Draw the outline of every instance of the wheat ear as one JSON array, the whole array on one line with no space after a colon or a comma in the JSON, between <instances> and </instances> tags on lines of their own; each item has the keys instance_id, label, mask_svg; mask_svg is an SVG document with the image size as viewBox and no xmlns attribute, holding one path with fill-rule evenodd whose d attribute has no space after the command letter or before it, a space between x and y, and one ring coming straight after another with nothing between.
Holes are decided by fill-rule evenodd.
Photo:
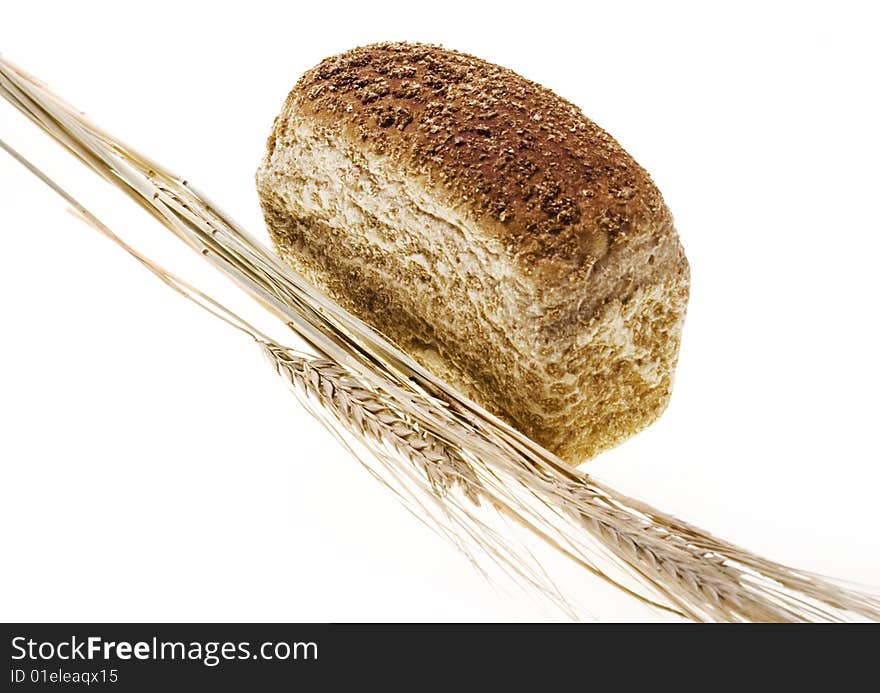
<instances>
[{"instance_id":1,"label":"wheat ear","mask_svg":"<svg viewBox=\"0 0 880 693\"><path fill-rule=\"evenodd\" d=\"M842 588L832 581L770 562L608 488L582 472L576 471L433 376L392 344L311 287L189 185L98 129L33 79L0 60L0 90L6 98L87 165L120 188L291 327L325 360L303 364L283 349L263 345L279 372L332 415L332 425L357 435L384 466L386 475L406 477L416 509L440 508L440 516L430 515L458 541L473 540L499 562L516 566L522 554L473 513L477 496L593 573L611 581L643 600L694 620L747 621L845 620L852 617L880 619L880 605L875 597ZM538 567L533 571L518 568L520 575L568 603ZM617 581L603 566L609 561L625 578ZM635 582L636 592L623 582Z\"/></svg>"}]
</instances>

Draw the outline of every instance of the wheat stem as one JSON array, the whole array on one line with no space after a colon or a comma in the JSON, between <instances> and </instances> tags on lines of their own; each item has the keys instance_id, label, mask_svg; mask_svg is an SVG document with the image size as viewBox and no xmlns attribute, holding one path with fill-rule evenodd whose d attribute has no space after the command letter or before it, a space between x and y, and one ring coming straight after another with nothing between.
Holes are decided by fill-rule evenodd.
<instances>
[{"instance_id":1,"label":"wheat stem","mask_svg":"<svg viewBox=\"0 0 880 693\"><path fill-rule=\"evenodd\" d=\"M478 503L513 519L589 571L648 603L695 620L746 621L840 620L854 616L880 620L880 606L877 599L810 574L770 562L608 488L569 466L449 387L362 322L350 315L282 264L195 189L95 127L28 75L0 58L0 93L88 166L122 190L292 328L320 357L316 359L280 346L238 316L127 246L84 208L44 177L86 220L124 248L178 292L256 340L277 370L301 395L318 403L334 429L344 430L364 444L383 470L370 470L408 502L410 508L431 518L456 544L476 543L489 557L567 608L568 601L536 563L476 514ZM599 562L607 560L625 576L616 580ZM635 580L638 592L625 584Z\"/></svg>"}]
</instances>

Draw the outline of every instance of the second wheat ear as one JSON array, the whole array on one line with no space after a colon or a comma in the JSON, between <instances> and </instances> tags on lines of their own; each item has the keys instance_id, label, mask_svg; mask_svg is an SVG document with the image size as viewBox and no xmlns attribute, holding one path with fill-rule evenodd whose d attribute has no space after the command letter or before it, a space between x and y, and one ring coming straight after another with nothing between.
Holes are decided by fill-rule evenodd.
<instances>
[{"instance_id":1,"label":"second wheat ear","mask_svg":"<svg viewBox=\"0 0 880 693\"><path fill-rule=\"evenodd\" d=\"M880 618L880 603L877 597L839 586L834 581L769 561L613 490L564 462L494 417L431 374L286 267L191 186L90 123L41 84L7 62L0 60L0 93L88 167L125 192L167 228L231 278L300 336L312 352L307 357L256 335L275 368L304 396L304 402L348 444L353 434L362 448L352 448L382 482L391 487L413 513L467 551L477 561L487 559L516 574L527 587L537 589L571 612L574 601L495 519L500 515L563 553L586 572L609 581L646 603L696 621L832 621ZM147 260L145 264L190 298L201 296ZM202 305L240 329L245 326L210 298Z\"/></svg>"}]
</instances>

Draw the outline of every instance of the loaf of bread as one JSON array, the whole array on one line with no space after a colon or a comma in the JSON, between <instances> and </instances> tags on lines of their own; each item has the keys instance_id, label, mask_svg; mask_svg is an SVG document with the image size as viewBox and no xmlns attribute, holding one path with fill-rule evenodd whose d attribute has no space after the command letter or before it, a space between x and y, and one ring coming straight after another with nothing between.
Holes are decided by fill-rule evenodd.
<instances>
[{"instance_id":1,"label":"loaf of bread","mask_svg":"<svg viewBox=\"0 0 880 693\"><path fill-rule=\"evenodd\" d=\"M431 46L396 43L366 46L327 59L301 77L277 118L256 180L265 217L278 252L292 266L346 308L379 330L431 371L574 465L617 443L655 421L668 403L689 291L689 269L668 209L648 174L607 134L571 103L511 71L462 53Z\"/></svg>"}]
</instances>

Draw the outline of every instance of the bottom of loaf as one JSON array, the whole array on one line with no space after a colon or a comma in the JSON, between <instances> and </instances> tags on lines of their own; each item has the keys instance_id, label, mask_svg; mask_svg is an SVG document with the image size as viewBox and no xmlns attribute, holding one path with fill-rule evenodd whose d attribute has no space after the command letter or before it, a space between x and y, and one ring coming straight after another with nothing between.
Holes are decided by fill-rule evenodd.
<instances>
[{"instance_id":1,"label":"bottom of loaf","mask_svg":"<svg viewBox=\"0 0 880 693\"><path fill-rule=\"evenodd\" d=\"M289 210L264 209L274 244L285 261L348 310L376 328L433 373L571 464L580 464L647 427L660 416L668 404L677 357L681 326L688 295L687 277L675 276L663 283L637 287L624 299L608 299L594 314L562 356L550 363L538 363L515 352L502 340L493 340L474 319L450 325L427 321L425 300L387 280L387 266L382 272L362 261L364 250L352 246L358 239L317 219L292 216Z\"/></svg>"}]
</instances>

